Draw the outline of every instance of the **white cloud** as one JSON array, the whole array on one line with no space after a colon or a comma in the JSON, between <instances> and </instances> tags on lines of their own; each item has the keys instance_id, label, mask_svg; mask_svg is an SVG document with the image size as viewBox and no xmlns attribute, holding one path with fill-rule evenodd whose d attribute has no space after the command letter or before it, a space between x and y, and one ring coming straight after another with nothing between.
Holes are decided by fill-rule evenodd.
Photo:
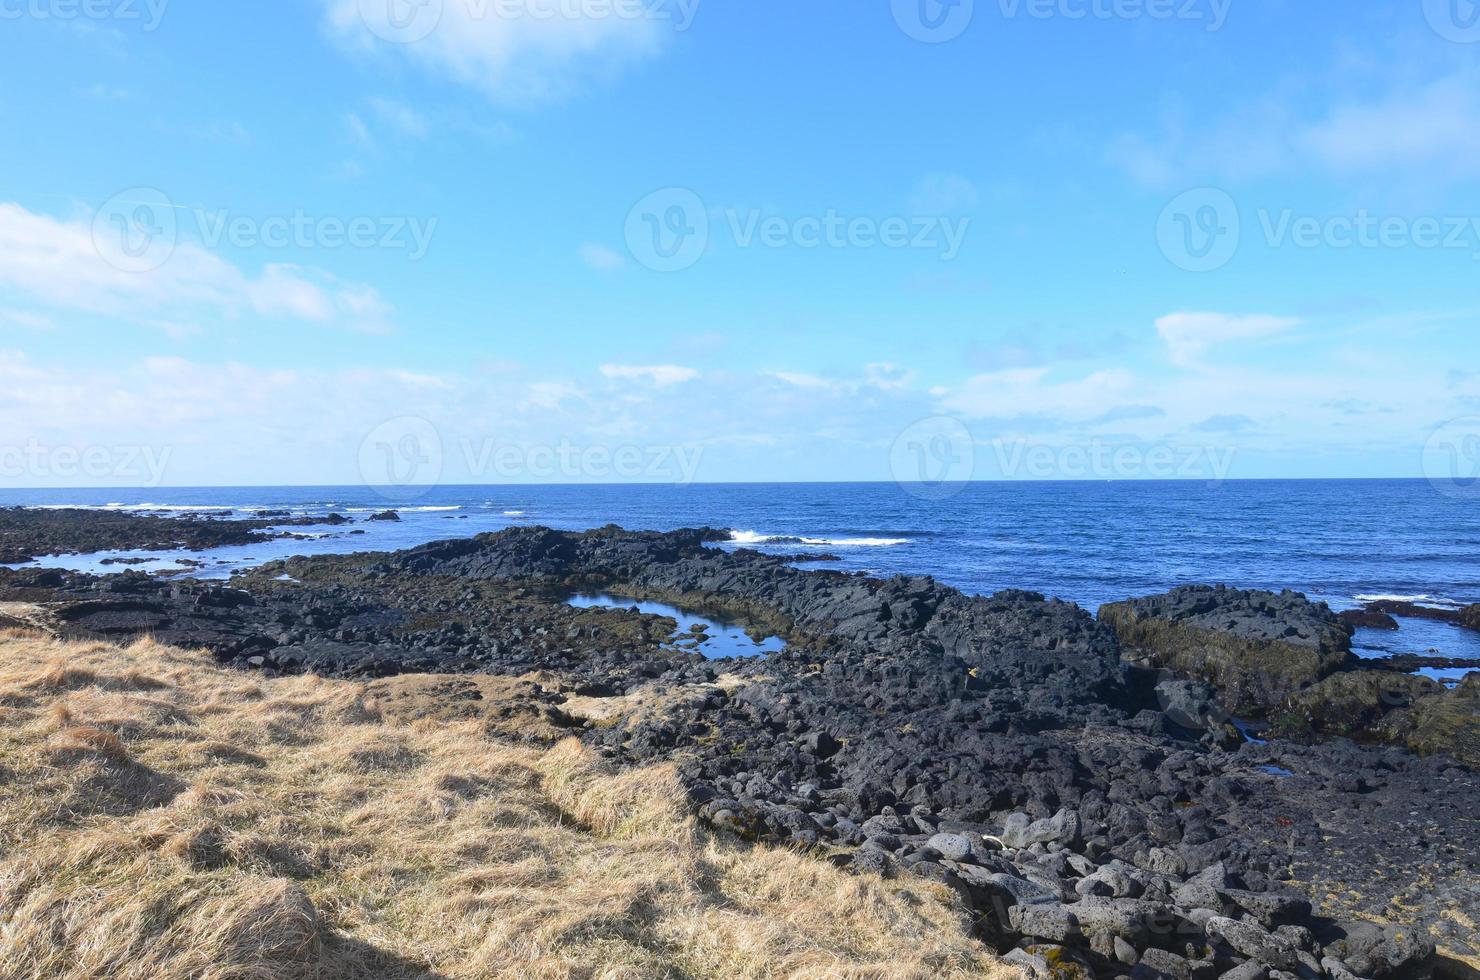
<instances>
[{"instance_id":1,"label":"white cloud","mask_svg":"<svg viewBox=\"0 0 1480 980\"><path fill-rule=\"evenodd\" d=\"M370 100L370 104L379 117L394 129L404 135L423 140L430 131L429 123L421 114L411 107L399 102L381 97L375 97Z\"/></svg>"},{"instance_id":2,"label":"white cloud","mask_svg":"<svg viewBox=\"0 0 1480 980\"><path fill-rule=\"evenodd\" d=\"M267 264L256 278L193 242L180 242L156 269L129 271L129 262L111 251L116 243L96 240L89 222L63 221L11 203L0 203L0 288L8 288L53 308L126 318L141 322L180 324L199 319L217 320L248 315L285 318L367 332L386 332L392 309L372 286L345 282L320 269L288 264Z\"/></svg>"},{"instance_id":3,"label":"white cloud","mask_svg":"<svg viewBox=\"0 0 1480 980\"><path fill-rule=\"evenodd\" d=\"M659 16L669 12L647 5L559 0L440 0L420 6L409 25L393 23L388 2L368 3L358 0L324 0L333 34L353 46L384 51L396 50L502 102L535 102L563 96L588 79L608 77L625 66L657 53L674 22ZM693 13L686 7L675 16L684 20Z\"/></svg>"},{"instance_id":4,"label":"white cloud","mask_svg":"<svg viewBox=\"0 0 1480 980\"><path fill-rule=\"evenodd\" d=\"M352 112L346 115L344 122L349 141L358 148L365 151L375 151L376 143L363 118L356 113Z\"/></svg>"},{"instance_id":5,"label":"white cloud","mask_svg":"<svg viewBox=\"0 0 1480 980\"><path fill-rule=\"evenodd\" d=\"M797 388L820 390L837 390L845 387L841 382L816 375L802 372L775 371L769 373L773 377Z\"/></svg>"},{"instance_id":6,"label":"white cloud","mask_svg":"<svg viewBox=\"0 0 1480 980\"><path fill-rule=\"evenodd\" d=\"M915 372L888 362L869 363L865 368L865 378L867 383L880 389L900 389L908 387L913 384L916 378Z\"/></svg>"},{"instance_id":7,"label":"white cloud","mask_svg":"<svg viewBox=\"0 0 1480 980\"><path fill-rule=\"evenodd\" d=\"M8 325L21 327L34 330L47 330L54 329L56 323L48 317L26 311L0 308L0 325Z\"/></svg>"},{"instance_id":8,"label":"white cloud","mask_svg":"<svg viewBox=\"0 0 1480 980\"><path fill-rule=\"evenodd\" d=\"M887 362L866 364L860 377L826 377L812 373L793 371L770 371L765 374L794 388L854 395L867 387L883 391L896 391L908 388L916 381L916 373Z\"/></svg>"},{"instance_id":9,"label":"white cloud","mask_svg":"<svg viewBox=\"0 0 1480 980\"><path fill-rule=\"evenodd\" d=\"M946 395L941 402L948 410L970 418L1008 419L1029 416L1047 417L1059 421L1086 421L1100 416L1116 405L1125 403L1136 389L1136 381L1131 373L1122 369L1111 369L1094 372L1084 377L1060 381L1051 380L1049 367L1012 369L976 375Z\"/></svg>"},{"instance_id":10,"label":"white cloud","mask_svg":"<svg viewBox=\"0 0 1480 980\"><path fill-rule=\"evenodd\" d=\"M583 262L591 268L600 271L614 271L624 268L626 264L625 257L611 248L599 244L585 243L580 246L579 254Z\"/></svg>"},{"instance_id":11,"label":"white cloud","mask_svg":"<svg viewBox=\"0 0 1480 980\"><path fill-rule=\"evenodd\" d=\"M1161 317L1155 321L1156 330L1167 347L1172 362L1183 367L1196 367L1214 347L1232 342L1261 340L1285 333L1300 325L1302 321L1298 318L1263 315L1238 315L1198 312L1180 312Z\"/></svg>"},{"instance_id":12,"label":"white cloud","mask_svg":"<svg viewBox=\"0 0 1480 980\"><path fill-rule=\"evenodd\" d=\"M634 366L608 364L600 367L601 374L607 378L615 380L645 381L659 387L666 387L691 381L699 376L699 372L691 368L673 365Z\"/></svg>"},{"instance_id":13,"label":"white cloud","mask_svg":"<svg viewBox=\"0 0 1480 980\"><path fill-rule=\"evenodd\" d=\"M1411 90L1393 93L1373 103L1345 105L1298 136L1300 144L1328 168L1341 173L1408 172L1416 168L1430 168L1453 176L1480 173L1480 71L1463 71Z\"/></svg>"},{"instance_id":14,"label":"white cloud","mask_svg":"<svg viewBox=\"0 0 1480 980\"><path fill-rule=\"evenodd\" d=\"M965 422L983 452L996 439L1067 446L1142 444L1238 448L1241 473L1246 449L1311 459L1330 451L1357 468L1375 452L1386 452L1384 466L1418 474L1418 449L1437 419L1473 413L1479 375L1449 371L1448 340L1429 351L1397 351L1370 363L1304 356L1256 366L1224 361L1192 372L1161 365L1138 376L1116 366L1080 375L1042 366L981 374L951 390L873 385L862 371L836 381L799 373L792 380L738 371L706 370L702 384L653 384L647 368L616 367L597 376L540 376L513 364L494 378L471 363L462 374L403 367L277 367L159 357L88 368L58 355L52 363L0 347L0 431L32 435L49 445L151 446L170 455L169 483L357 483L359 451L367 435L391 417L426 419L440 432L448 481L478 483L518 480L487 468L500 447L706 447L700 479L891 479L891 445L918 420L949 412ZM1380 390L1384 412L1354 419L1339 406ZM1305 351L1325 351L1327 338L1311 338Z\"/></svg>"},{"instance_id":15,"label":"white cloud","mask_svg":"<svg viewBox=\"0 0 1480 980\"><path fill-rule=\"evenodd\" d=\"M1383 177L1420 188L1432 183L1447 183L1480 175L1480 70L1466 69L1416 84L1393 85L1386 74L1379 79L1387 91L1366 100L1352 99L1350 91L1371 88L1364 80L1346 78L1313 100L1309 88L1286 85L1245 100L1230 112L1166 113L1155 132L1124 132L1109 141L1105 157L1139 183L1160 188L1215 177L1239 182L1278 174L1306 175L1314 171L1346 177Z\"/></svg>"}]
</instances>

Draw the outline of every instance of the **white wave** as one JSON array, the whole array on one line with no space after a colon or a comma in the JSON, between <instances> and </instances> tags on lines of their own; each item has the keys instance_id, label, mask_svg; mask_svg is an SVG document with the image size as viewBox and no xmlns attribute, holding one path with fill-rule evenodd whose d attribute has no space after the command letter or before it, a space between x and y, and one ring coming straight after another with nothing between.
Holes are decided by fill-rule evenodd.
<instances>
[{"instance_id":1,"label":"white wave","mask_svg":"<svg viewBox=\"0 0 1480 980\"><path fill-rule=\"evenodd\" d=\"M351 513L382 512L386 510L391 510L402 513L429 512L457 511L463 509L461 505L453 505L443 506L439 505L405 506L388 505L384 507L347 507L342 509L346 512Z\"/></svg>"},{"instance_id":2,"label":"white wave","mask_svg":"<svg viewBox=\"0 0 1480 980\"><path fill-rule=\"evenodd\" d=\"M887 547L908 544L910 539L904 538L853 537L828 538L769 535L747 530L731 530L729 539L732 543L748 545L777 544L796 544L808 546L833 547Z\"/></svg>"},{"instance_id":3,"label":"white wave","mask_svg":"<svg viewBox=\"0 0 1480 980\"><path fill-rule=\"evenodd\" d=\"M1424 594L1409 595L1395 594L1359 594L1354 596L1355 601L1361 603L1384 602L1403 602L1439 608L1459 608L1460 604L1451 600Z\"/></svg>"},{"instance_id":4,"label":"white wave","mask_svg":"<svg viewBox=\"0 0 1480 980\"><path fill-rule=\"evenodd\" d=\"M739 544L763 544L776 542L782 540L769 535L765 535L752 531L731 530L730 535L730 541Z\"/></svg>"},{"instance_id":5,"label":"white wave","mask_svg":"<svg viewBox=\"0 0 1480 980\"><path fill-rule=\"evenodd\" d=\"M522 510L503 510L503 516L514 517L525 516L526 512Z\"/></svg>"},{"instance_id":6,"label":"white wave","mask_svg":"<svg viewBox=\"0 0 1480 980\"><path fill-rule=\"evenodd\" d=\"M199 512L208 512L235 511L249 509L227 504L213 505L179 505L155 503L124 504L118 501L102 505L88 504L69 504L65 503L53 504L30 505L27 509L48 510L130 511Z\"/></svg>"}]
</instances>

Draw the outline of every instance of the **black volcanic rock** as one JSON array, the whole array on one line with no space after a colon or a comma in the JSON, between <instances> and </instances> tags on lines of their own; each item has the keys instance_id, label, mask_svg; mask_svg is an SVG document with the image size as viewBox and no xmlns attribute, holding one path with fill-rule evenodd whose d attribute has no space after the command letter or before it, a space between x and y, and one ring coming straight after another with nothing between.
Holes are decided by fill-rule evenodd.
<instances>
[{"instance_id":1,"label":"black volcanic rock","mask_svg":"<svg viewBox=\"0 0 1480 980\"><path fill-rule=\"evenodd\" d=\"M1480 602L1460 609L1438 608L1401 600L1377 600L1366 604L1365 610L1372 613L1402 618L1416 618L1448 623L1480 631Z\"/></svg>"},{"instance_id":2,"label":"black volcanic rock","mask_svg":"<svg viewBox=\"0 0 1480 980\"><path fill-rule=\"evenodd\" d=\"M1345 623L1355 628L1370 628L1388 630L1399 630L1399 625L1396 619L1386 613L1370 609L1343 610L1338 617Z\"/></svg>"},{"instance_id":3,"label":"black volcanic rock","mask_svg":"<svg viewBox=\"0 0 1480 980\"><path fill-rule=\"evenodd\" d=\"M0 601L43 603L65 635L118 637L147 630L163 641L205 647L248 669L368 678L401 671L549 673L560 698L635 695L636 709L582 730L585 741L621 764L673 763L700 818L724 832L822 850L850 868L927 877L952 889L978 910L978 935L1002 951L1103 976L1127 976L1134 964L1196 976L1277 969L1314 977L1369 963L1393 976L1418 975L1431 963L1433 938L1475 956L1480 946L1452 914L1480 904L1480 835L1474 811L1480 778L1443 752L1428 756L1304 732L1295 740L1235 744L1197 729L1213 698L1204 686L1124 663L1114 630L1076 606L1022 591L970 597L923 576L882 579L795 568L787 558L709 547L725 535L705 529L653 534L606 528L581 534L524 527L400 552L288 559L235 578L231 587L131 573L103 577L0 571ZM1299 653L1317 663L1349 635L1328 611L1299 597L1209 591L1144 605L1176 628ZM766 658L711 662L674 644L674 621L621 609L574 609L563 600L578 588L671 602L783 635L787 649ZM1402 935L1353 931L1338 920L1402 914Z\"/></svg>"},{"instance_id":4,"label":"black volcanic rock","mask_svg":"<svg viewBox=\"0 0 1480 980\"><path fill-rule=\"evenodd\" d=\"M1291 695L1352 663L1350 642L1353 629L1322 603L1313 603L1300 593L1237 590L1224 587L1188 586L1159 595L1104 605L1098 618L1113 628L1128 657L1212 683L1239 713L1262 715L1278 707Z\"/></svg>"},{"instance_id":5,"label":"black volcanic rock","mask_svg":"<svg viewBox=\"0 0 1480 980\"><path fill-rule=\"evenodd\" d=\"M1275 722L1274 732L1287 738L1307 735L1342 736L1368 742L1388 742L1403 745L1421 754L1448 753L1472 768L1480 769L1480 670L1473 671L1452 690L1429 678L1384 671L1354 671L1337 673L1290 699Z\"/></svg>"},{"instance_id":6,"label":"black volcanic rock","mask_svg":"<svg viewBox=\"0 0 1480 980\"><path fill-rule=\"evenodd\" d=\"M40 509L0 507L0 564L20 564L42 556L117 551L203 550L265 542L279 536L266 531L271 528L345 523L340 515L279 519L275 517L229 520L230 511L186 517L170 517L78 508Z\"/></svg>"}]
</instances>

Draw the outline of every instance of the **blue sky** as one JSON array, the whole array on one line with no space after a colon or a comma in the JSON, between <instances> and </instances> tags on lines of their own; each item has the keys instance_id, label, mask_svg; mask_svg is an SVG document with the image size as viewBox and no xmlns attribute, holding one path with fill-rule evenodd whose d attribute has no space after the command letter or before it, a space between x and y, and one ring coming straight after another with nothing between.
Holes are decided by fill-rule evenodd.
<instances>
[{"instance_id":1,"label":"blue sky","mask_svg":"<svg viewBox=\"0 0 1480 980\"><path fill-rule=\"evenodd\" d=\"M0 470L7 485L341 483L376 478L373 445L432 439L442 480L673 478L712 480L908 479L921 458L953 477L1423 476L1479 425L1480 33L1461 0L1365 4L1255 0L810 0L308 0L258 5L129 0L0 0ZM691 450L693 467L612 470L590 452ZM566 446L579 461L522 472L518 460ZM117 460L145 448L168 464L139 477Z\"/></svg>"}]
</instances>

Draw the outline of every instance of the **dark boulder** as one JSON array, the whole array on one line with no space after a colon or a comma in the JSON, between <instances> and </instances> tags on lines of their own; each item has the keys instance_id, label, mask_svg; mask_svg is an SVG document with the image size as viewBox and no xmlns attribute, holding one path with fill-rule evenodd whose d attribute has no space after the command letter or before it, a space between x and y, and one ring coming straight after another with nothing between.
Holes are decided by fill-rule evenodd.
<instances>
[{"instance_id":1,"label":"dark boulder","mask_svg":"<svg viewBox=\"0 0 1480 980\"><path fill-rule=\"evenodd\" d=\"M1400 629L1397 620L1387 613L1371 609L1357 609L1344 611L1339 614L1341 621L1355 628L1370 628L1390 631Z\"/></svg>"},{"instance_id":2,"label":"dark boulder","mask_svg":"<svg viewBox=\"0 0 1480 980\"><path fill-rule=\"evenodd\" d=\"M1399 744L1423 755L1448 754L1473 769L1480 769L1480 671L1472 672L1452 690L1427 677L1380 671L1350 671L1336 674L1292 697L1274 719L1273 733L1282 737L1341 736L1364 742Z\"/></svg>"},{"instance_id":3,"label":"dark boulder","mask_svg":"<svg viewBox=\"0 0 1480 980\"><path fill-rule=\"evenodd\" d=\"M1188 586L1159 595L1102 606L1098 618L1113 629L1127 658L1211 683L1236 713L1261 715L1279 706L1286 698L1351 663L1350 643L1352 630L1323 603L1313 603L1300 593L1237 590L1224 587Z\"/></svg>"}]
</instances>

